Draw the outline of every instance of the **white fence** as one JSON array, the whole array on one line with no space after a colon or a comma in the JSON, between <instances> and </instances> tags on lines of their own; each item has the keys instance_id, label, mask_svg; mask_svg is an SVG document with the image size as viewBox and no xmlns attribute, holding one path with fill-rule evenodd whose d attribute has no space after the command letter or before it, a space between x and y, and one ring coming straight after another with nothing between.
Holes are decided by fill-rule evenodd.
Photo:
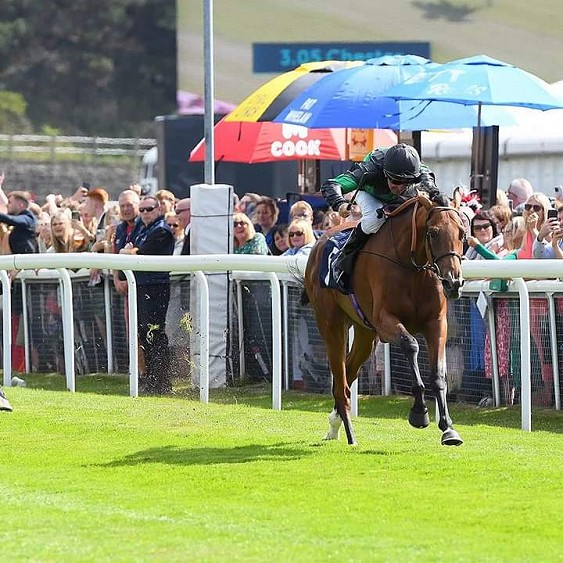
<instances>
[{"instance_id":1,"label":"white fence","mask_svg":"<svg viewBox=\"0 0 563 563\"><path fill-rule=\"evenodd\" d=\"M156 145L156 140L149 138L118 138L102 137L68 136L24 135L14 135L0 134L0 155L4 157L26 154L47 155L53 159L63 156L82 155L142 157L146 151Z\"/></svg>"},{"instance_id":2,"label":"white fence","mask_svg":"<svg viewBox=\"0 0 563 563\"><path fill-rule=\"evenodd\" d=\"M149 257L110 255L82 253L78 254L41 254L0 256L0 279L3 287L4 351L9 350L12 340L10 320L11 310L8 270L54 269L60 277L63 289L63 328L65 347L65 364L67 387L74 392L74 339L72 317L72 288L67 268L103 268L123 270L131 287L134 288L135 280L131 270L150 271L193 272L198 287L199 311L198 325L200 336L200 399L207 402L209 391L209 375L207 363L209 347L209 305L205 272L232 272L233 279L266 279L271 283L272 331L273 352L272 365L272 405L274 409L281 409L282 373L288 359L283 359L282 326L287 319L282 310L279 277L287 279L299 270L304 271L306 257L280 257L231 255L169 256ZM529 293L551 294L563 291L563 283L551 281L524 281L524 278L545 279L563 278L563 260L523 260L519 261L464 261L464 276L469 279L498 278L514 279L511 285L517 290L520 299L521 389L522 429L531 431L531 387L529 307ZM136 397L138 390L136 291L129 291L129 360L130 394ZM553 359L556 408L560 408L559 372L556 351ZM11 378L10 354L4 352L4 385L10 385ZM466 285L469 291L489 291L487 282L474 282ZM390 393L389 362L386 361L385 380L385 392ZM498 405L498 374L494 374L493 382ZM552 349L557 349L557 341Z\"/></svg>"}]
</instances>

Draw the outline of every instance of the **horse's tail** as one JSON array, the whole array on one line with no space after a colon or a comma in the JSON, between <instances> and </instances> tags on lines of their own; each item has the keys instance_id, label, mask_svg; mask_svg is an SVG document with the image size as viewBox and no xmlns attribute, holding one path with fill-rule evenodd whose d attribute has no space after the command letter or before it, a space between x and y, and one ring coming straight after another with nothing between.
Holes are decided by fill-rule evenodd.
<instances>
[{"instance_id":1,"label":"horse's tail","mask_svg":"<svg viewBox=\"0 0 563 563\"><path fill-rule=\"evenodd\" d=\"M288 270L295 282L296 282L303 288L300 299L300 304L303 306L307 305L310 302L305 285L305 277L303 273L296 267L290 267Z\"/></svg>"}]
</instances>

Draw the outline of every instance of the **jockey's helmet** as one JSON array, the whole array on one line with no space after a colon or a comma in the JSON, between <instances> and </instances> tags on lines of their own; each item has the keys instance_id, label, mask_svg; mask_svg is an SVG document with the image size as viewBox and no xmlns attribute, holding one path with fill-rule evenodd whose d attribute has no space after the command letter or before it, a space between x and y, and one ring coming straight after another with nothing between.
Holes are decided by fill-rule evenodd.
<instances>
[{"instance_id":1,"label":"jockey's helmet","mask_svg":"<svg viewBox=\"0 0 563 563\"><path fill-rule=\"evenodd\" d=\"M417 151L412 146L401 143L389 148L385 154L383 166L386 176L392 180L405 183L418 181L420 177L420 158Z\"/></svg>"}]
</instances>

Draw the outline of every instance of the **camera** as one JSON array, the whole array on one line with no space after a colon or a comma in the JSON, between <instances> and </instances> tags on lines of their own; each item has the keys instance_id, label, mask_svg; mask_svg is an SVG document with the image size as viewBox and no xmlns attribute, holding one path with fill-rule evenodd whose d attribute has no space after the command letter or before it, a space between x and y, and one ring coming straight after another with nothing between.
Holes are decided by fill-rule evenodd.
<instances>
[{"instance_id":1,"label":"camera","mask_svg":"<svg viewBox=\"0 0 563 563\"><path fill-rule=\"evenodd\" d=\"M558 215L558 210L556 209L548 209L547 214L547 219L557 219Z\"/></svg>"},{"instance_id":2,"label":"camera","mask_svg":"<svg viewBox=\"0 0 563 563\"><path fill-rule=\"evenodd\" d=\"M81 220L81 217L79 211L73 211L72 210L71 215L72 220L76 220L77 221Z\"/></svg>"}]
</instances>

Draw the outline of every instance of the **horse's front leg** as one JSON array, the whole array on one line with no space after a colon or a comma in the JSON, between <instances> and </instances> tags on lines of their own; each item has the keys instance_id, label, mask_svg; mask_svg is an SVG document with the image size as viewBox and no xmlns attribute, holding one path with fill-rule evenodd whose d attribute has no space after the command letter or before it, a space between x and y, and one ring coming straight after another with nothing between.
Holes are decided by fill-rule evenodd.
<instances>
[{"instance_id":1,"label":"horse's front leg","mask_svg":"<svg viewBox=\"0 0 563 563\"><path fill-rule=\"evenodd\" d=\"M442 445L461 445L463 441L453 426L447 403L447 389L445 348L446 344L447 322L445 318L434 325L427 331L426 338L428 346L430 369L430 374L432 387L437 403L439 417L438 426L442 432L442 436L441 441Z\"/></svg>"},{"instance_id":2,"label":"horse's front leg","mask_svg":"<svg viewBox=\"0 0 563 563\"><path fill-rule=\"evenodd\" d=\"M409 423L416 428L426 428L429 424L429 417L424 395L425 389L421 376L418 361L419 344L415 337L410 334L401 323L398 326L400 333L398 343L411 368L412 380L412 391L414 398L414 402L409 413Z\"/></svg>"}]
</instances>

